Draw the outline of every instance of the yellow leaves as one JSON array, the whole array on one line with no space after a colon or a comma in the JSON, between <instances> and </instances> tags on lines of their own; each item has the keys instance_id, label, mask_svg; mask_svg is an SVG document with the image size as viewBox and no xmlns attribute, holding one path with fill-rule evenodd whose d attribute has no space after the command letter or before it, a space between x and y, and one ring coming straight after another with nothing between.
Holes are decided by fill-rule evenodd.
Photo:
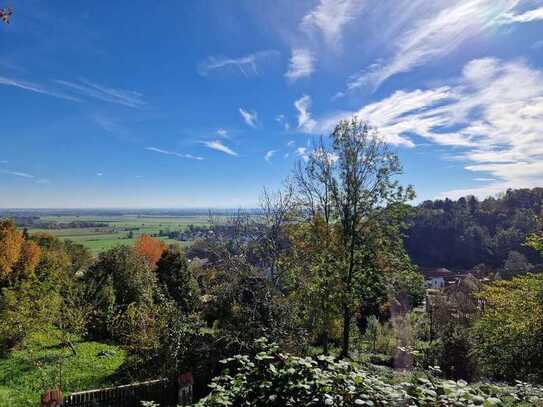
<instances>
[{"instance_id":1,"label":"yellow leaves","mask_svg":"<svg viewBox=\"0 0 543 407\"><path fill-rule=\"evenodd\" d=\"M496 330L513 335L530 335L536 330L543 328L543 306L541 297L543 288L543 275L530 275L514 278L510 281L500 280L484 288L480 296L484 303L484 308L480 322Z\"/></svg>"},{"instance_id":2,"label":"yellow leaves","mask_svg":"<svg viewBox=\"0 0 543 407\"><path fill-rule=\"evenodd\" d=\"M24 238L21 232L17 230L14 223L10 221L0 221L0 281L9 280L12 275L13 269L20 257Z\"/></svg>"},{"instance_id":3,"label":"yellow leaves","mask_svg":"<svg viewBox=\"0 0 543 407\"><path fill-rule=\"evenodd\" d=\"M16 266L17 272L21 275L27 277L33 275L38 264L40 260L41 254L41 249L35 242L31 241L24 241L22 245L19 259Z\"/></svg>"}]
</instances>

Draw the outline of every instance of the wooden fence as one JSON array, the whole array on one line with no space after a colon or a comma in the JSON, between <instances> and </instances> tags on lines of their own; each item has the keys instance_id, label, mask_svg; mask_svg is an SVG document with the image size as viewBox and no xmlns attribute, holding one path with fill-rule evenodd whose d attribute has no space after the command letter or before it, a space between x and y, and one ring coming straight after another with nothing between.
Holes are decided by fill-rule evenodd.
<instances>
[{"instance_id":1,"label":"wooden fence","mask_svg":"<svg viewBox=\"0 0 543 407\"><path fill-rule=\"evenodd\" d=\"M153 401L157 403L162 407L173 407L179 405L189 405L192 401L192 376L189 372L177 377L177 380L164 379L160 379L108 388L73 393L67 396L62 397L59 390L56 390L45 393L42 398L42 407L141 407L141 401Z\"/></svg>"}]
</instances>

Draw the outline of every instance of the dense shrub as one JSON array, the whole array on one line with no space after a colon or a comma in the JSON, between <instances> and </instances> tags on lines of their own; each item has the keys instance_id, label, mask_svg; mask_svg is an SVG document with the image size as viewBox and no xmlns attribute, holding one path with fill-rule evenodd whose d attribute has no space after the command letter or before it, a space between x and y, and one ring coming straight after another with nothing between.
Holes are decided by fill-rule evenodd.
<instances>
[{"instance_id":1,"label":"dense shrub","mask_svg":"<svg viewBox=\"0 0 543 407\"><path fill-rule=\"evenodd\" d=\"M261 351L251 358L239 355L224 361L227 366L222 375L214 380L211 386L212 393L198 403L198 407L231 406L383 406L387 405L400 406L491 406L507 404L512 405L535 405L543 401L543 390L520 384L517 388L501 388L497 386L489 385L474 387L463 381L447 381L436 379L431 376L415 376L409 381L394 384L374 373L369 372L348 361L336 361L332 358L323 356L316 358L294 356L280 352L277 346L260 338Z\"/></svg>"},{"instance_id":2,"label":"dense shrub","mask_svg":"<svg viewBox=\"0 0 543 407\"><path fill-rule=\"evenodd\" d=\"M484 305L484 310L474 324L473 333L474 354L478 359L484 374L498 379L512 381L521 377L529 381L543 382L543 361L540 356L543 352L543 274L529 275L514 278L510 281L499 281L484 288L480 295L480 299Z\"/></svg>"}]
</instances>

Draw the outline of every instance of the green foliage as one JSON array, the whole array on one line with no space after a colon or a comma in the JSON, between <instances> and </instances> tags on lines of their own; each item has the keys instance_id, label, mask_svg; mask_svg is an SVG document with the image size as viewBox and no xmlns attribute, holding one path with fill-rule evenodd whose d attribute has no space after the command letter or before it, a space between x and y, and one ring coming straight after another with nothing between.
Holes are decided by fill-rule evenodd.
<instances>
[{"instance_id":1,"label":"green foliage","mask_svg":"<svg viewBox=\"0 0 543 407\"><path fill-rule=\"evenodd\" d=\"M527 237L527 245L537 251L543 256L543 233L538 233L540 234L533 234Z\"/></svg>"},{"instance_id":2,"label":"green foliage","mask_svg":"<svg viewBox=\"0 0 543 407\"><path fill-rule=\"evenodd\" d=\"M390 356L394 355L397 345L392 326L387 322L381 324L375 316L370 316L368 319L367 326L364 338L367 341L370 352L384 354Z\"/></svg>"},{"instance_id":3,"label":"green foliage","mask_svg":"<svg viewBox=\"0 0 543 407\"><path fill-rule=\"evenodd\" d=\"M503 269L500 272L500 277L510 279L515 276L517 276L529 273L533 269L533 265L529 263L525 256L523 254L516 251L510 251L504 263Z\"/></svg>"},{"instance_id":4,"label":"green foliage","mask_svg":"<svg viewBox=\"0 0 543 407\"><path fill-rule=\"evenodd\" d=\"M543 382L543 360L534 355L543 355L543 274L529 275L514 278L510 281L498 281L484 288L480 295L480 299L484 305L483 312L475 322L473 329L473 341L474 353L480 362L483 373L496 378L512 381L521 377L532 381Z\"/></svg>"},{"instance_id":5,"label":"green foliage","mask_svg":"<svg viewBox=\"0 0 543 407\"><path fill-rule=\"evenodd\" d=\"M166 293L173 299L181 310L187 313L193 312L196 308L199 302L199 296L200 292L198 284L189 267L188 262L184 253L178 245L170 245L163 253L157 264L156 272L159 284L164 288Z\"/></svg>"},{"instance_id":6,"label":"green foliage","mask_svg":"<svg viewBox=\"0 0 543 407\"><path fill-rule=\"evenodd\" d=\"M321 356L317 358L299 357L281 353L276 345L270 344L265 339L259 339L261 351L253 357L239 355L223 361L227 366L222 375L214 380L211 386L211 394L196 405L201 407L226 406L364 406L408 405L413 406L474 406L521 405L532 405L543 400L543 392L539 389L525 387L514 389L507 389L489 385L477 387L469 386L466 382L445 381L436 379L431 376L414 376L412 380L394 384L375 373L371 373L348 361L336 361L330 357Z\"/></svg>"},{"instance_id":7,"label":"green foliage","mask_svg":"<svg viewBox=\"0 0 543 407\"><path fill-rule=\"evenodd\" d=\"M132 248L125 246L121 246L100 254L97 260L89 269L84 276L86 302L92 305L93 310L92 319L89 324L89 329L92 335L103 338L111 338L114 333L114 326L126 315L128 310L135 313L138 308L142 310L142 321L146 319L144 309L153 304L153 296L156 290L156 279L143 258L134 252Z\"/></svg>"},{"instance_id":8,"label":"green foliage","mask_svg":"<svg viewBox=\"0 0 543 407\"><path fill-rule=\"evenodd\" d=\"M3 289L0 299L0 343L4 349L8 349L19 343L28 335L53 326L58 322L61 311L62 299L58 293L50 285L33 280L28 280L20 283L17 287Z\"/></svg>"}]
</instances>

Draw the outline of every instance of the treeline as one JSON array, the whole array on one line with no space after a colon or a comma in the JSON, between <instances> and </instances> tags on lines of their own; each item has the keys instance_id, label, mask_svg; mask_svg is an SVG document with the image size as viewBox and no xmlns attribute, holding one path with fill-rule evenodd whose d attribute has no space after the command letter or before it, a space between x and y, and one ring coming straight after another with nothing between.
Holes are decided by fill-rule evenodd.
<instances>
[{"instance_id":1,"label":"treeline","mask_svg":"<svg viewBox=\"0 0 543 407\"><path fill-rule=\"evenodd\" d=\"M424 202L415 208L407 230L405 242L409 255L416 264L429 267L445 267L455 269L470 270L477 266L481 268L485 265L495 271L507 272L506 268L517 268L510 273L518 274L516 269L530 271L532 265L541 264L541 260L535 251L524 245L526 239L530 234L543 230L543 188L508 190L500 196L487 198L481 201L472 196L459 199L455 201L449 199Z\"/></svg>"}]
</instances>

